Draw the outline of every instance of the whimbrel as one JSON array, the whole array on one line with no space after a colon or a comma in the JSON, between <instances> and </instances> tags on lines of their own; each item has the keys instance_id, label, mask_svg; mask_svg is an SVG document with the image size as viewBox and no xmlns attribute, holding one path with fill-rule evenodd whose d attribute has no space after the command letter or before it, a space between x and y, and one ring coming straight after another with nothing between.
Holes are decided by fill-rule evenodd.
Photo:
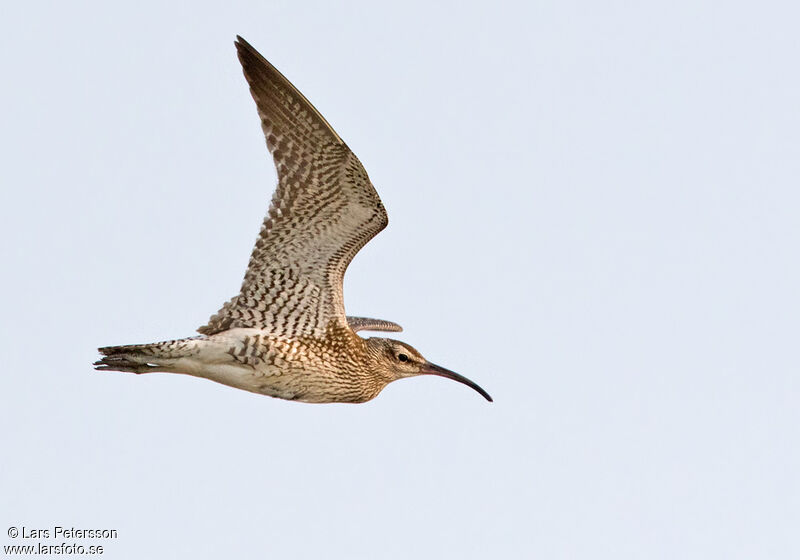
<instances>
[{"instance_id":1,"label":"whimbrel","mask_svg":"<svg viewBox=\"0 0 800 560\"><path fill-rule=\"evenodd\" d=\"M489 394L467 378L427 361L419 352L407 344L387 338L363 338L356 333L361 330L398 332L402 327L390 321L346 316L343 299L343 276L355 254L388 224L387 214L362 164L311 103L274 67L240 36L235 44L277 170L278 184L249 262L240 293L231 299L198 330L201 336L163 342L99 348L103 358L95 363L96 369L139 373L156 372L184 373L241 389L278 398L314 403L348 402L359 403L371 400L391 381L421 375L436 375L464 383L491 401Z\"/></svg>"}]
</instances>

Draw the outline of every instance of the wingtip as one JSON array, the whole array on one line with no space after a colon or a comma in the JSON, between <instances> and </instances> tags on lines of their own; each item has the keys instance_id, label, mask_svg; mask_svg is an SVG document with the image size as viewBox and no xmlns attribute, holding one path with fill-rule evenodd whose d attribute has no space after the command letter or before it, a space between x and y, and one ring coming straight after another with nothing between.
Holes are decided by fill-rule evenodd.
<instances>
[{"instance_id":1,"label":"wingtip","mask_svg":"<svg viewBox=\"0 0 800 560\"><path fill-rule=\"evenodd\" d=\"M389 321L385 321L385 330L388 332L397 332L395 333L403 332L403 327L400 325L396 323Z\"/></svg>"},{"instance_id":2,"label":"wingtip","mask_svg":"<svg viewBox=\"0 0 800 560\"><path fill-rule=\"evenodd\" d=\"M246 40L240 35L236 35L236 40L235 38L234 44L238 52L247 51L257 52L253 46Z\"/></svg>"}]
</instances>

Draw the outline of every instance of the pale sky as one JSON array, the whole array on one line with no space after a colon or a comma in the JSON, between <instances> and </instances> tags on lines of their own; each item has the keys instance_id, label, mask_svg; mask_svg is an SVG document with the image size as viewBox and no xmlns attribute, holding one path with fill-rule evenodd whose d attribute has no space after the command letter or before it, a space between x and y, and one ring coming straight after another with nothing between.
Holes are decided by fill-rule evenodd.
<instances>
[{"instance_id":1,"label":"pale sky","mask_svg":"<svg viewBox=\"0 0 800 560\"><path fill-rule=\"evenodd\" d=\"M0 410L0 539L2 546L39 541L7 537L7 528L114 528L119 538L102 543L106 558L304 558L791 559L800 557L800 357L800 265L800 88L796 2L588 2L398 3L269 2L5 3L0 20L2 143L0 226L3 242ZM347 273L345 296L348 313L394 320L406 328L399 336L431 360L477 381L495 398L492 405L464 385L432 377L398 381L366 405L308 405L271 399L185 376L95 372L96 347L187 337L237 291L276 178L232 43L237 33L252 43L311 100L363 162L389 213L390 225L359 254Z\"/></svg>"}]
</instances>

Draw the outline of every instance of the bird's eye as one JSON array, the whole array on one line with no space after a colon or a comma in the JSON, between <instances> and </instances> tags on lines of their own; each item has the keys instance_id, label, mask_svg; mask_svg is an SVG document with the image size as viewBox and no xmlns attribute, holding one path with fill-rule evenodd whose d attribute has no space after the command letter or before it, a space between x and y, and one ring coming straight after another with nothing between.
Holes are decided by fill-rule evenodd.
<instances>
[{"instance_id":1,"label":"bird's eye","mask_svg":"<svg viewBox=\"0 0 800 560\"><path fill-rule=\"evenodd\" d=\"M402 362L407 362L409 358L408 357L406 354L399 354L398 356L398 360Z\"/></svg>"}]
</instances>

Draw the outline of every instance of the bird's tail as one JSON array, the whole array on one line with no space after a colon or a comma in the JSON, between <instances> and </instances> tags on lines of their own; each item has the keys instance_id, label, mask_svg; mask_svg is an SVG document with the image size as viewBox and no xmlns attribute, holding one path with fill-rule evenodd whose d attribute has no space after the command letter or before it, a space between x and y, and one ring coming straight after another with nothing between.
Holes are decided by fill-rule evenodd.
<instances>
[{"instance_id":1,"label":"bird's tail","mask_svg":"<svg viewBox=\"0 0 800 560\"><path fill-rule=\"evenodd\" d=\"M105 370L141 373L156 371L168 372L173 371L171 366L179 359L190 357L198 352L198 340L206 337L194 337L190 338L146 344L102 347L97 350L104 356L93 364L97 370Z\"/></svg>"}]
</instances>

